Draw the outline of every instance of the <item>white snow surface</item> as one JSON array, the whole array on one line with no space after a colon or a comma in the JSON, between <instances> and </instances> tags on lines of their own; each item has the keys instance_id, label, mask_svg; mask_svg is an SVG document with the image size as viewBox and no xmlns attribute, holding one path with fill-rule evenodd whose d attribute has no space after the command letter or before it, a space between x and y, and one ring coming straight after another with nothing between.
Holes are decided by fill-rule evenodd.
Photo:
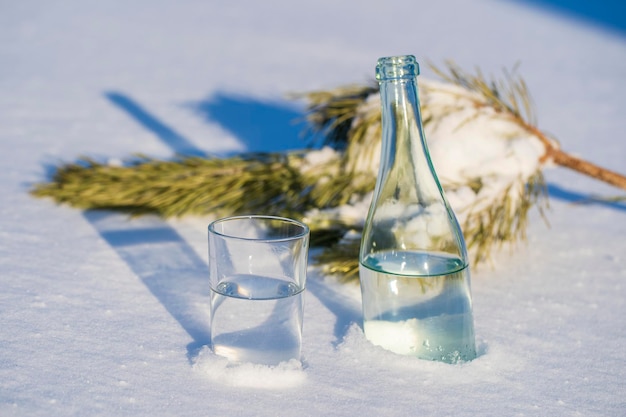
<instances>
[{"instance_id":1,"label":"white snow surface","mask_svg":"<svg viewBox=\"0 0 626 417\"><path fill-rule=\"evenodd\" d=\"M136 152L169 159L178 150L221 154L292 147L295 138L273 134L275 126L288 121L283 111L302 112L301 104L284 98L287 94L372 80L377 57L413 53L420 62L454 60L462 67L494 75L517 62L534 98L540 127L559 138L562 148L611 169L625 172L626 38L620 34L516 2L475 0L357 2L321 0L316 2L194 1L26 1L2 2L0 9L0 195L0 416L319 416L450 416L626 416L626 205L587 201L593 195L618 195L620 191L559 167L545 171L550 193L549 227L535 211L531 217L527 243L494 255L494 265L473 270L472 283L478 358L469 363L450 365L396 355L371 344L363 337L358 286L339 284L311 268L307 284L302 361L271 369L252 365L231 366L208 351L208 290L206 244L207 217L164 221L154 217L134 219L106 212L85 212L28 196L31 185L49 178L52 166L84 155L117 162ZM246 141L254 132L237 130L254 123L265 137ZM252 111L272 110L259 117Z\"/></svg>"}]
</instances>

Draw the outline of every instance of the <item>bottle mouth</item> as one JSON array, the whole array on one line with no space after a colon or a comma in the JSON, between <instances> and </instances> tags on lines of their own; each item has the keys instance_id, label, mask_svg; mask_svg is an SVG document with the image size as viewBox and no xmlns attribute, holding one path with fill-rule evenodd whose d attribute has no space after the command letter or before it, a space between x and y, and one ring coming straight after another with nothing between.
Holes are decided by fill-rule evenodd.
<instances>
[{"instance_id":1,"label":"bottle mouth","mask_svg":"<svg viewBox=\"0 0 626 417\"><path fill-rule=\"evenodd\" d=\"M376 78L378 81L398 79L412 79L419 75L419 65L414 56L412 55L400 56L384 57L379 59L376 68Z\"/></svg>"}]
</instances>

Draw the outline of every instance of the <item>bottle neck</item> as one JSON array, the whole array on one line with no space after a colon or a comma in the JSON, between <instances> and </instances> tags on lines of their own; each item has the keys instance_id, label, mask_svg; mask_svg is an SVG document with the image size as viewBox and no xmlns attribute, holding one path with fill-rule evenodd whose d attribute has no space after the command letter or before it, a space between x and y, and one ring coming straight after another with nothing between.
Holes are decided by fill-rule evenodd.
<instances>
[{"instance_id":1,"label":"bottle neck","mask_svg":"<svg viewBox=\"0 0 626 417\"><path fill-rule=\"evenodd\" d=\"M360 255L362 260L373 254L388 251L402 253L406 251L445 253L461 259L466 264L466 254L460 229L443 193L430 158L423 132L417 86L417 63L410 57L381 58L377 70L377 77L380 87L382 119L382 143L380 167L370 209L364 229Z\"/></svg>"},{"instance_id":2,"label":"bottle neck","mask_svg":"<svg viewBox=\"0 0 626 417\"><path fill-rule=\"evenodd\" d=\"M399 79L383 81L380 85L382 120L382 144L381 163L386 170L405 168L409 169L427 164L426 160L419 155L427 153L423 139L416 82L414 79ZM410 175L412 181L416 181L414 177L415 173L407 170L406 175Z\"/></svg>"},{"instance_id":3,"label":"bottle neck","mask_svg":"<svg viewBox=\"0 0 626 417\"><path fill-rule=\"evenodd\" d=\"M402 147L409 145L406 141L416 141L423 142L420 110L416 77L419 73L419 66L413 55L379 58L375 76L379 82L382 108L383 131L382 138L382 163L386 161L393 163L398 153L408 151Z\"/></svg>"},{"instance_id":4,"label":"bottle neck","mask_svg":"<svg viewBox=\"0 0 626 417\"><path fill-rule=\"evenodd\" d=\"M396 142L403 140L416 139L421 138L421 120L419 102L416 82L414 78L412 79L397 79L382 81L380 82L381 108L383 124L383 154L387 154L391 156L397 152Z\"/></svg>"}]
</instances>

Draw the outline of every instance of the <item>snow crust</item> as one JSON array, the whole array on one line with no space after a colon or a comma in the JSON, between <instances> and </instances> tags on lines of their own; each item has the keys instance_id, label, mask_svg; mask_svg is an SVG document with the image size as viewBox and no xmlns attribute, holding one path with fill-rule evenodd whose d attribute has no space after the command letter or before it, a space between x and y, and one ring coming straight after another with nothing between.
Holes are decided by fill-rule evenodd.
<instances>
[{"instance_id":1,"label":"snow crust","mask_svg":"<svg viewBox=\"0 0 626 417\"><path fill-rule=\"evenodd\" d=\"M624 172L625 143L618 135L626 130L626 40L623 35L517 2L444 0L439 2L389 1L382 12L380 2L295 2L117 1L4 1L0 18L0 195L0 416L165 416L202 415L281 416L416 416L621 416L626 411L626 285L625 204L589 199L597 195L617 195L620 191L561 168L546 170L551 202L548 228L537 212L531 213L527 244L494 254L494 266L472 270L472 291L478 357L471 362L450 365L394 354L370 343L362 333L359 286L340 284L310 268L307 282L302 361L268 369L250 364L232 366L208 351L207 217L165 221L152 217L134 219L108 212L86 213L27 195L32 184L48 179L54 165L86 155L114 163L136 152L167 159L182 148L216 154L275 148L298 139L277 136L270 127L290 123L292 114L274 103L279 102L299 112L298 104L284 99L285 94L371 81L377 58L413 52L421 63L453 59L462 67L496 74L517 62L535 101L540 127L558 137L563 148L613 170ZM454 166L473 154L477 165L460 168L445 180L506 169L513 175L529 172L541 148L521 136L496 149L479 137L471 146L432 145L434 163ZM263 116L255 126L266 133L264 143L248 143L236 128L257 113ZM474 198L472 190L460 189L449 199L459 205ZM434 76L423 64L423 79ZM228 97L217 106L211 98Z\"/></svg>"}]
</instances>

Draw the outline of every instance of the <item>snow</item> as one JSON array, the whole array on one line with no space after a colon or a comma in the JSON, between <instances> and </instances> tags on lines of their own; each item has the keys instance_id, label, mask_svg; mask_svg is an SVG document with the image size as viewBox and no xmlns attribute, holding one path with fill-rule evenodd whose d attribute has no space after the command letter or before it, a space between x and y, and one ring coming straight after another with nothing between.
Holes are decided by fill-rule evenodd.
<instances>
[{"instance_id":1,"label":"snow","mask_svg":"<svg viewBox=\"0 0 626 417\"><path fill-rule=\"evenodd\" d=\"M3 3L0 15L0 153L4 173L0 177L0 416L190 415L333 415L337 416L478 415L626 416L626 285L626 206L622 203L576 202L597 195L619 195L620 191L561 168L545 170L551 196L548 227L536 211L531 216L527 243L494 254L494 264L472 272L473 303L478 356L473 362L451 365L400 356L369 343L362 334L359 287L337 283L311 269L307 283L302 362L271 369L252 365L230 366L206 349L208 299L206 228L211 218L193 218L165 221L152 217L133 219L107 212L86 213L27 195L31 184L47 179L53 165L85 155L117 162L136 152L167 158L179 150L224 154L246 150L269 150L296 147L289 130L274 129L301 112L301 105L283 98L290 93L371 81L377 57L411 53L421 62L454 59L461 67L495 74L517 62L534 99L540 127L560 139L562 148L623 174L626 145L619 135L626 130L626 39L622 33L517 2L447 0L435 2L387 1L383 10L378 2L261 2L154 1L25 1ZM253 109L265 111L255 131L237 130L236 114L255 115Z\"/></svg>"}]
</instances>

